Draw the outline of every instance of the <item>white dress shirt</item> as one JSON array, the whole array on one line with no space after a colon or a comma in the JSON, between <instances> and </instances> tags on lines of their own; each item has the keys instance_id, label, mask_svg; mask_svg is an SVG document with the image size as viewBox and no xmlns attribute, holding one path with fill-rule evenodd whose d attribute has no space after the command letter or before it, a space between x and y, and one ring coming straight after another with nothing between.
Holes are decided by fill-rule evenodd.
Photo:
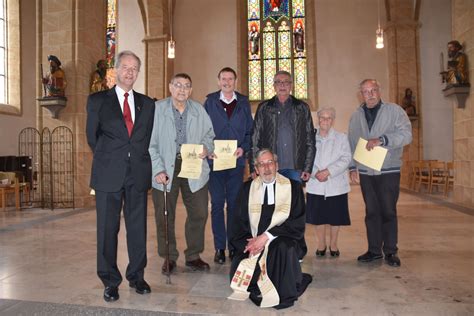
<instances>
[{"instance_id":1,"label":"white dress shirt","mask_svg":"<svg viewBox=\"0 0 474 316\"><path fill-rule=\"evenodd\" d=\"M135 122L135 109L134 98L133 89L129 91L124 91L123 89L116 85L115 87L115 91L117 95L120 105L123 114L125 96L123 95L127 92L128 92L128 102L130 109L131 114L132 122Z\"/></svg>"}]
</instances>

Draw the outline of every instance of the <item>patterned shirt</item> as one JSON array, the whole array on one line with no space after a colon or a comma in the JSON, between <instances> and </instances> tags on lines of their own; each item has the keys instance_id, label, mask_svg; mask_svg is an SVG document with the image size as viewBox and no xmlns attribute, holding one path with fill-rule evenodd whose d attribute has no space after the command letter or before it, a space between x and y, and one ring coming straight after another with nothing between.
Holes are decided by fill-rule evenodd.
<instances>
[{"instance_id":1,"label":"patterned shirt","mask_svg":"<svg viewBox=\"0 0 474 316\"><path fill-rule=\"evenodd\" d=\"M176 133L176 144L177 154L180 153L181 147L181 145L186 143L186 131L187 115L188 111L186 106L183 112L184 113L180 113L178 109L176 109L173 105L173 113L175 121Z\"/></svg>"}]
</instances>

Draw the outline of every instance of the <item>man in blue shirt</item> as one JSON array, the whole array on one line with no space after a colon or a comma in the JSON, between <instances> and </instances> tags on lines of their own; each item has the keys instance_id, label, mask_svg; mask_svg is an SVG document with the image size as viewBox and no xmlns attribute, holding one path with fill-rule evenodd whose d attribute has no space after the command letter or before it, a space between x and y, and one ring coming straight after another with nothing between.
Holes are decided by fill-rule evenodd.
<instances>
[{"instance_id":1,"label":"man in blue shirt","mask_svg":"<svg viewBox=\"0 0 474 316\"><path fill-rule=\"evenodd\" d=\"M235 91L237 76L235 71L229 67L225 67L218 74L218 81L219 91L209 94L204 104L204 106L211 119L217 140L237 140L237 149L234 154L237 159L236 168L219 171L213 171L213 159L216 158L215 153L210 156L209 163L211 168L209 185L209 189L211 196L211 215L212 227L214 238L214 243L216 251L214 259L216 263L223 264L225 261L225 252L227 240L227 233L224 212L224 204L227 204L227 224L230 224L235 207L236 198L243 182L243 177L246 158L245 155L251 148L251 136L253 123L250 105L247 97ZM229 248L229 256L232 260L234 249Z\"/></svg>"}]
</instances>

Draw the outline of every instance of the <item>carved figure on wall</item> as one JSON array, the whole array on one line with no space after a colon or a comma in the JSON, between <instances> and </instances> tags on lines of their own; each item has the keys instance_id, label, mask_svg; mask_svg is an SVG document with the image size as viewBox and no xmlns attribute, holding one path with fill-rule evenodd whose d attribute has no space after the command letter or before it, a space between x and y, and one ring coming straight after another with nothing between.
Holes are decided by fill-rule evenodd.
<instances>
[{"instance_id":1,"label":"carved figure on wall","mask_svg":"<svg viewBox=\"0 0 474 316\"><path fill-rule=\"evenodd\" d=\"M463 46L456 40L454 40L449 42L447 46L448 50L448 60L447 71L442 72L443 78L447 85L448 86L470 86L469 81L467 63L467 57L463 51Z\"/></svg>"},{"instance_id":2,"label":"carved figure on wall","mask_svg":"<svg viewBox=\"0 0 474 316\"><path fill-rule=\"evenodd\" d=\"M259 53L259 41L260 35L256 25L252 23L248 38L249 40L249 46L250 54L253 55L258 55Z\"/></svg>"},{"instance_id":3,"label":"carved figure on wall","mask_svg":"<svg viewBox=\"0 0 474 316\"><path fill-rule=\"evenodd\" d=\"M294 32L293 31L294 39L295 51L298 52L303 52L304 50L304 32L303 27L301 22L297 22L296 25Z\"/></svg>"},{"instance_id":4,"label":"carved figure on wall","mask_svg":"<svg viewBox=\"0 0 474 316\"><path fill-rule=\"evenodd\" d=\"M409 88L408 87L405 91L405 94L402 100L401 104L402 108L406 111L407 115L411 116L415 116L416 115L415 96L413 96L413 91Z\"/></svg>"},{"instance_id":5,"label":"carved figure on wall","mask_svg":"<svg viewBox=\"0 0 474 316\"><path fill-rule=\"evenodd\" d=\"M93 93L101 91L106 90L109 88L107 84L107 79L106 75L107 71L107 65L106 60L101 59L97 62L96 66L96 70L92 73L91 78L90 92Z\"/></svg>"},{"instance_id":6,"label":"carved figure on wall","mask_svg":"<svg viewBox=\"0 0 474 316\"><path fill-rule=\"evenodd\" d=\"M65 89L67 84L65 76L65 72L61 68L61 62L56 56L52 55L48 55L48 60L50 64L50 70L45 77L42 78L42 82L46 89L46 97L65 97Z\"/></svg>"}]
</instances>

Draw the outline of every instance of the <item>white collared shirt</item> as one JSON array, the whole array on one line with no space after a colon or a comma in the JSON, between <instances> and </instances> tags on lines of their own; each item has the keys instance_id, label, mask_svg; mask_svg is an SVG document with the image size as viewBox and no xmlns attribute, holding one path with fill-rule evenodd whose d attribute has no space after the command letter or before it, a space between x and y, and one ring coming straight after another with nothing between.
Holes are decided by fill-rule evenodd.
<instances>
[{"instance_id":1,"label":"white collared shirt","mask_svg":"<svg viewBox=\"0 0 474 316\"><path fill-rule=\"evenodd\" d=\"M274 181L270 183L265 183L264 181L263 185L264 189L263 190L263 194L261 198L262 204L264 203L265 189L267 192L267 205L271 205L275 204L274 189L275 179Z\"/></svg>"},{"instance_id":2,"label":"white collared shirt","mask_svg":"<svg viewBox=\"0 0 474 316\"><path fill-rule=\"evenodd\" d=\"M123 114L124 102L125 98L124 94L128 91L128 103L130 108L131 114L132 122L135 122L135 110L134 97L133 90L127 91L125 91L118 86L116 84L115 89L115 91L117 95L120 105Z\"/></svg>"},{"instance_id":3,"label":"white collared shirt","mask_svg":"<svg viewBox=\"0 0 474 316\"><path fill-rule=\"evenodd\" d=\"M235 92L233 92L233 95L231 99L230 100L226 99L222 91L220 91L220 100L227 104L229 104L233 102L235 100L237 100L237 96Z\"/></svg>"}]
</instances>

